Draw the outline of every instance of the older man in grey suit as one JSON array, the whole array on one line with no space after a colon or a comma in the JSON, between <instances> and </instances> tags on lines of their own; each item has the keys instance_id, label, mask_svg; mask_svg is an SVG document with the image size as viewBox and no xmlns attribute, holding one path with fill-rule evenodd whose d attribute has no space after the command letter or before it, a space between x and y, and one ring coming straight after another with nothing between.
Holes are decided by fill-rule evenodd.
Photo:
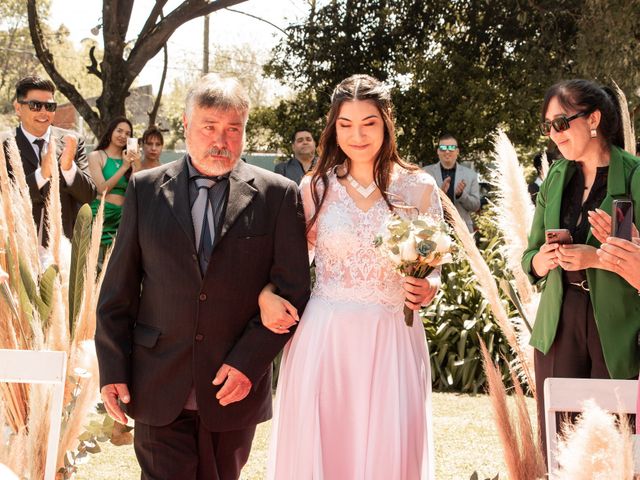
<instances>
[{"instance_id":1,"label":"older man in grey suit","mask_svg":"<svg viewBox=\"0 0 640 480\"><path fill-rule=\"evenodd\" d=\"M425 171L433 176L437 184L447 195L454 204L470 231L474 230L472 218L470 214L480 209L480 196L477 172L456 162L459 155L459 148L457 140L451 134L444 134L439 139L437 151L440 162L424 167Z\"/></svg>"}]
</instances>

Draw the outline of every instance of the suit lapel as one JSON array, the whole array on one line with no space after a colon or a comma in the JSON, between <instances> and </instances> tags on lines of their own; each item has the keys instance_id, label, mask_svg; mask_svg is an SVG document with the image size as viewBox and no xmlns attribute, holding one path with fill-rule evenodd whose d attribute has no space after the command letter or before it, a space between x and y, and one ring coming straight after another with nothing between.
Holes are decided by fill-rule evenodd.
<instances>
[{"instance_id":1,"label":"suit lapel","mask_svg":"<svg viewBox=\"0 0 640 480\"><path fill-rule=\"evenodd\" d=\"M195 252L195 240L189 202L188 181L188 172L186 164L186 156L181 159L176 161L165 173L165 181L160 187L162 193L169 206L169 208L183 231L188 238L190 244Z\"/></svg>"},{"instance_id":2,"label":"suit lapel","mask_svg":"<svg viewBox=\"0 0 640 480\"><path fill-rule=\"evenodd\" d=\"M257 191L252 185L254 177L249 169L241 159L229 175L229 193L227 205L222 226L220 230L220 234L216 237L215 244L217 245L235 222L240 214L251 202Z\"/></svg>"},{"instance_id":3,"label":"suit lapel","mask_svg":"<svg viewBox=\"0 0 640 480\"><path fill-rule=\"evenodd\" d=\"M49 138L55 138L56 148L56 159L60 159L62 152L64 148L64 144L62 132L61 132L53 127L51 129L51 137Z\"/></svg>"},{"instance_id":4,"label":"suit lapel","mask_svg":"<svg viewBox=\"0 0 640 480\"><path fill-rule=\"evenodd\" d=\"M38 159L32 146L20 127L17 127L15 136L16 140L16 144L19 150L23 164L25 168L25 172L27 175L35 170L39 167Z\"/></svg>"}]
</instances>

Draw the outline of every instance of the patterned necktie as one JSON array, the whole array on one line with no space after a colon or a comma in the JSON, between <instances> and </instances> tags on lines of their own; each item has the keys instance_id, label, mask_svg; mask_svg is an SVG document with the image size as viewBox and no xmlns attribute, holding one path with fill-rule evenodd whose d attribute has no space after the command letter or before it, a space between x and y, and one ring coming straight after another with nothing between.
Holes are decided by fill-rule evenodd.
<instances>
[{"instance_id":1,"label":"patterned necktie","mask_svg":"<svg viewBox=\"0 0 640 480\"><path fill-rule=\"evenodd\" d=\"M38 146L38 156L39 164L40 164L42 157L43 150L45 142L45 140L41 138L38 138L33 141L33 145L34 144Z\"/></svg>"},{"instance_id":2,"label":"patterned necktie","mask_svg":"<svg viewBox=\"0 0 640 480\"><path fill-rule=\"evenodd\" d=\"M209 260L213 247L213 235L214 229L213 210L209 195L210 188L215 184L215 180L204 178L198 178L194 181L198 189L198 195L192 207L192 217L194 228L196 248L198 254L198 258L202 275L206 272Z\"/></svg>"}]
</instances>

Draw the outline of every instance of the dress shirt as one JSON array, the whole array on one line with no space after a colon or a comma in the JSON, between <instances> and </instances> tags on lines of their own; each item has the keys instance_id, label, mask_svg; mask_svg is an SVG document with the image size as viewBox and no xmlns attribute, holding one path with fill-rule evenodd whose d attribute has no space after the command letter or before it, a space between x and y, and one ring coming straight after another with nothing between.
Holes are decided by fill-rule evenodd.
<instances>
[{"instance_id":1,"label":"dress shirt","mask_svg":"<svg viewBox=\"0 0 640 480\"><path fill-rule=\"evenodd\" d=\"M50 126L45 133L45 134L39 137L33 135L25 129L21 123L20 127L23 133L31 145L35 153L37 158L41 158L41 156L45 154L48 148L51 132ZM62 175L67 185L68 186L72 185L77 171L77 165L72 161L71 169L65 171L61 169ZM45 179L42 175L40 165L35 171L35 178L38 189L42 189L49 181L49 179ZM40 153L38 146L34 142L37 138L41 138L45 140L42 151Z\"/></svg>"}]
</instances>

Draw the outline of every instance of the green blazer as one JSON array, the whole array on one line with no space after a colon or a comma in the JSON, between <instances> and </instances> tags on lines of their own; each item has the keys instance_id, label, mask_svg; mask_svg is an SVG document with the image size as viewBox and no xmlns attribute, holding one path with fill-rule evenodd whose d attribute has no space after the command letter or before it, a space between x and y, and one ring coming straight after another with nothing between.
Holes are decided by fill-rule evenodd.
<instances>
[{"instance_id":1,"label":"green blazer","mask_svg":"<svg viewBox=\"0 0 640 480\"><path fill-rule=\"evenodd\" d=\"M605 360L611 378L624 379L638 376L640 362L640 349L636 343L640 329L640 297L637 291L618 275L602 269L590 268L586 272L595 319L602 345ZM576 170L575 162L562 159L554 162L540 188L527 248L523 255L522 266L532 282L542 285L542 293L530 344L544 354L548 352L554 340L560 318L563 296L562 272L560 268L553 269L544 277L540 279L532 275L532 260L545 240L545 230L560 228L560 214L563 190ZM606 196L599 207L611 215L612 199L626 197L631 171L640 160L619 148L612 146ZM636 226L640 226L640 175L634 173L631 186ZM601 244L589 231L586 243L597 248Z\"/></svg>"}]
</instances>

